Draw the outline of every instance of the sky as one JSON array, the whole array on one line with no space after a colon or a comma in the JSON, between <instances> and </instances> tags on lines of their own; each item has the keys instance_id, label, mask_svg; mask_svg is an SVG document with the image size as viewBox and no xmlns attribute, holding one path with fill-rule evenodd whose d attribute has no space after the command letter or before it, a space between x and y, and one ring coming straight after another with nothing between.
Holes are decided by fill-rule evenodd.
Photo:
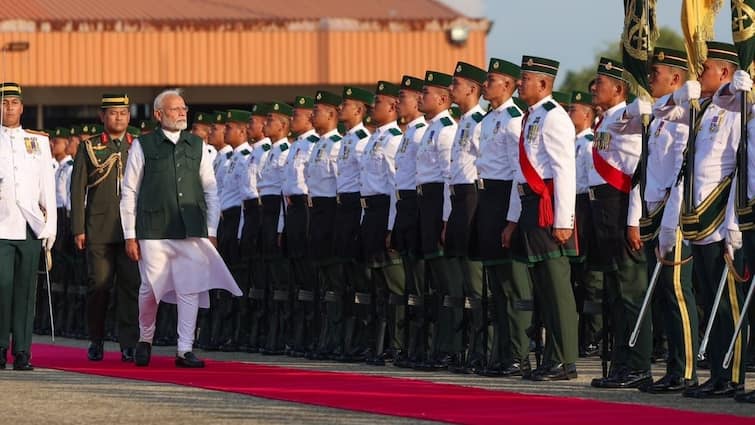
<instances>
[{"instance_id":1,"label":"sky","mask_svg":"<svg viewBox=\"0 0 755 425\"><path fill-rule=\"evenodd\" d=\"M578 70L593 62L595 55L609 44L620 39L623 26L623 0L440 0L469 16L484 17L492 21L493 25L487 40L487 56L518 62L524 54L544 57L560 61L559 77L556 84L560 84L567 70ZM669 27L681 34L680 15L682 0L658 0L657 19L660 26ZM716 19L715 33L717 41L731 42L730 15L729 1L725 1Z\"/></svg>"}]
</instances>

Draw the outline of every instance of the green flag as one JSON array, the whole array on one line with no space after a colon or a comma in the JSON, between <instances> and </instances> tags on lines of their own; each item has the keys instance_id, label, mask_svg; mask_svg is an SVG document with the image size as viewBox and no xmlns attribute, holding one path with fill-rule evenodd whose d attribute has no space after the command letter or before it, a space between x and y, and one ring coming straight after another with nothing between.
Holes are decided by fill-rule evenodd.
<instances>
[{"instance_id":1,"label":"green flag","mask_svg":"<svg viewBox=\"0 0 755 425\"><path fill-rule=\"evenodd\" d=\"M755 59L755 29L755 0L731 0L732 26L732 32L733 40L738 52L739 60L741 69L746 70L753 76L755 70L752 65L753 59Z\"/></svg>"},{"instance_id":2,"label":"green flag","mask_svg":"<svg viewBox=\"0 0 755 425\"><path fill-rule=\"evenodd\" d=\"M625 18L621 41L622 53L622 61L626 71L634 78L633 90L639 95L648 96L649 84L648 80L649 64L654 46L659 34L656 19L656 0L624 0L624 14Z\"/></svg>"}]
</instances>

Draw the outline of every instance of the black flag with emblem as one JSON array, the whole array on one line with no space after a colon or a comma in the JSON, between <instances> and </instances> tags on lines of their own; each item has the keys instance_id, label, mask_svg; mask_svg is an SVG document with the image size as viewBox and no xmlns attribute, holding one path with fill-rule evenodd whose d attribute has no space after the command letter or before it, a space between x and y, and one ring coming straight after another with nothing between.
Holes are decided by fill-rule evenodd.
<instances>
[{"instance_id":1,"label":"black flag with emblem","mask_svg":"<svg viewBox=\"0 0 755 425\"><path fill-rule=\"evenodd\" d=\"M636 84L633 88L637 95L646 95L649 88L648 74L649 70L649 63L655 43L659 36L656 19L656 0L624 0L624 13L625 18L621 41L622 55L622 61L626 71L632 76Z\"/></svg>"},{"instance_id":2,"label":"black flag with emblem","mask_svg":"<svg viewBox=\"0 0 755 425\"><path fill-rule=\"evenodd\" d=\"M755 70L752 63L755 58L755 26L755 0L731 0L732 26L732 37L738 52L740 68L747 71L753 76Z\"/></svg>"}]
</instances>

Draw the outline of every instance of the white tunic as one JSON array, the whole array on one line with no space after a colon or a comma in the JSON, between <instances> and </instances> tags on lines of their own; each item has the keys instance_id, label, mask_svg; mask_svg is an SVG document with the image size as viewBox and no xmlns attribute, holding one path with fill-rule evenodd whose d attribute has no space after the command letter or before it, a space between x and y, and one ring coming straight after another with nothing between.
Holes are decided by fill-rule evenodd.
<instances>
[{"instance_id":1,"label":"white tunic","mask_svg":"<svg viewBox=\"0 0 755 425\"><path fill-rule=\"evenodd\" d=\"M39 240L56 236L57 217L54 174L48 136L37 133L28 132L20 127L10 128L3 126L0 130L0 239L17 240L25 240L27 235L27 223Z\"/></svg>"},{"instance_id":2,"label":"white tunic","mask_svg":"<svg viewBox=\"0 0 755 425\"><path fill-rule=\"evenodd\" d=\"M217 184L217 192L218 198L222 198L222 190L225 177L233 152L233 148L227 144L219 151L217 156L213 164L214 173Z\"/></svg>"},{"instance_id":3,"label":"white tunic","mask_svg":"<svg viewBox=\"0 0 755 425\"><path fill-rule=\"evenodd\" d=\"M337 189L338 193L348 193L359 192L360 186L360 160L369 139L370 133L362 123L360 123L347 131L343 138L338 155L337 166Z\"/></svg>"},{"instance_id":4,"label":"white tunic","mask_svg":"<svg viewBox=\"0 0 755 425\"><path fill-rule=\"evenodd\" d=\"M272 146L271 142L269 138L264 138L252 145L252 151L251 156L247 162L247 168L240 167L234 170L234 174L236 178L235 182L240 186L241 193L243 200L259 199L258 185L259 173L265 161Z\"/></svg>"},{"instance_id":5,"label":"white tunic","mask_svg":"<svg viewBox=\"0 0 755 425\"><path fill-rule=\"evenodd\" d=\"M223 185L224 189L220 195L220 209L223 211L229 208L241 206L243 199L241 191L241 185L237 184L236 175L237 169L242 170L246 169L248 165L247 163L251 153L251 148L247 142L244 143L234 148L224 176Z\"/></svg>"},{"instance_id":6,"label":"white tunic","mask_svg":"<svg viewBox=\"0 0 755 425\"><path fill-rule=\"evenodd\" d=\"M423 115L410 122L407 126L396 154L395 162L396 168L395 182L396 186L396 190L416 190L416 181L417 177L416 170L416 159L417 151L423 136L428 127Z\"/></svg>"},{"instance_id":7,"label":"white tunic","mask_svg":"<svg viewBox=\"0 0 755 425\"><path fill-rule=\"evenodd\" d=\"M587 128L576 135L575 147L576 169L576 186L577 194L583 194L587 193L589 188L588 177L590 172L594 170L592 154L594 136L591 128Z\"/></svg>"},{"instance_id":8,"label":"white tunic","mask_svg":"<svg viewBox=\"0 0 755 425\"><path fill-rule=\"evenodd\" d=\"M593 150L597 150L599 155L612 167L621 171L626 175L632 176L639 160L642 144L640 134L625 134L619 127L626 105L624 101L605 111L600 120L600 124L596 130L594 138ZM607 183L594 167L590 171L588 178L589 186L598 186Z\"/></svg>"},{"instance_id":9,"label":"white tunic","mask_svg":"<svg viewBox=\"0 0 755 425\"><path fill-rule=\"evenodd\" d=\"M57 167L55 170L56 196L56 202L57 208L64 208L69 212L71 207L70 196L70 183L73 167L73 161L72 156L68 155L59 162Z\"/></svg>"},{"instance_id":10,"label":"white tunic","mask_svg":"<svg viewBox=\"0 0 755 425\"><path fill-rule=\"evenodd\" d=\"M309 195L313 197L336 197L337 193L337 182L336 177L338 170L337 166L339 152L342 139L336 128L320 136L318 143L316 143L308 161L306 171L306 178L309 189Z\"/></svg>"},{"instance_id":11,"label":"white tunic","mask_svg":"<svg viewBox=\"0 0 755 425\"><path fill-rule=\"evenodd\" d=\"M392 230L395 219L395 155L401 140L402 134L395 120L380 127L371 135L361 159L360 176L360 192L362 196L381 195L387 195L391 197L388 226L387 230Z\"/></svg>"},{"instance_id":12,"label":"white tunic","mask_svg":"<svg viewBox=\"0 0 755 425\"><path fill-rule=\"evenodd\" d=\"M452 151L449 169L449 184L453 185L458 184L470 184L475 182L479 176L475 163L480 154L480 142L481 122L485 114L483 109L478 105L475 106L462 115L458 123L452 147Z\"/></svg>"},{"instance_id":13,"label":"white tunic","mask_svg":"<svg viewBox=\"0 0 755 425\"><path fill-rule=\"evenodd\" d=\"M476 166L480 177L484 179L503 180L513 180L514 168L518 167L518 144L521 131L522 112L516 105L512 98L510 98L497 108L490 111L482 120L480 139L480 155L476 162Z\"/></svg>"},{"instance_id":14,"label":"white tunic","mask_svg":"<svg viewBox=\"0 0 755 425\"><path fill-rule=\"evenodd\" d=\"M307 195L309 191L305 174L306 166L315 145L319 139L319 137L314 130L310 130L300 135L291 143L288 154L285 161L284 174L284 178L282 188L282 192L284 196L299 195Z\"/></svg>"},{"instance_id":15,"label":"white tunic","mask_svg":"<svg viewBox=\"0 0 755 425\"><path fill-rule=\"evenodd\" d=\"M428 128L423 136L417 151L417 185L429 183L445 183L443 211L442 216L443 221L447 221L451 211L450 194L447 184L450 178L450 169L451 151L457 126L446 109L428 120Z\"/></svg>"}]
</instances>

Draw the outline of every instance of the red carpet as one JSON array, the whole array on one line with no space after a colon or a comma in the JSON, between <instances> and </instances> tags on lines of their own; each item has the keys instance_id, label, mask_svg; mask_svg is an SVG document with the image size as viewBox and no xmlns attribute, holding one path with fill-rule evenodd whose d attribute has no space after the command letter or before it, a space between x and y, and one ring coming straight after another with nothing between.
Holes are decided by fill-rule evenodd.
<instances>
[{"instance_id":1,"label":"red carpet","mask_svg":"<svg viewBox=\"0 0 755 425\"><path fill-rule=\"evenodd\" d=\"M141 368L120 362L119 356L108 352L105 361L97 363L87 361L84 349L39 344L33 346L33 364L37 367L104 376L174 384L243 394L258 397L372 413L464 424L550 425L554 424L595 425L641 425L682 423L686 424L727 425L754 424L754 419L725 415L707 414L638 405L604 402L583 399L532 395L489 390L415 380L344 373L317 371L236 362L208 361L206 369L196 370L176 369L172 357L154 356L149 367Z\"/></svg>"}]
</instances>

